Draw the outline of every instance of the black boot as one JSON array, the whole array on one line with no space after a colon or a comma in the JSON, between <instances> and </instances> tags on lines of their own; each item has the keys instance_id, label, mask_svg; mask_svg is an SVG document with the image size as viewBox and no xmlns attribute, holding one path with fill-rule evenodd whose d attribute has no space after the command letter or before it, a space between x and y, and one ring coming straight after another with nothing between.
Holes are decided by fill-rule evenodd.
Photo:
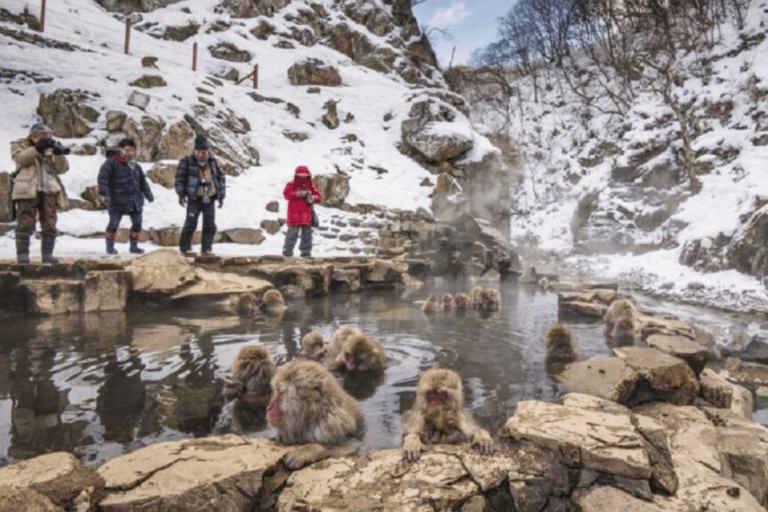
<instances>
[{"instance_id":1,"label":"black boot","mask_svg":"<svg viewBox=\"0 0 768 512\"><path fill-rule=\"evenodd\" d=\"M106 240L106 250L107 254L114 255L118 254L118 252L115 248L115 243L114 236L113 234L110 238L110 234L108 234Z\"/></svg>"},{"instance_id":2,"label":"black boot","mask_svg":"<svg viewBox=\"0 0 768 512\"><path fill-rule=\"evenodd\" d=\"M146 251L138 247L138 237L134 238L132 234L130 241L130 252L136 254L142 254Z\"/></svg>"},{"instance_id":3,"label":"black boot","mask_svg":"<svg viewBox=\"0 0 768 512\"><path fill-rule=\"evenodd\" d=\"M17 263L22 264L29 264L30 262L29 251L30 241L29 237L16 237Z\"/></svg>"},{"instance_id":4,"label":"black boot","mask_svg":"<svg viewBox=\"0 0 768 512\"><path fill-rule=\"evenodd\" d=\"M43 236L41 246L42 263L47 263L54 264L59 263L59 260L53 256L53 252L55 244L55 237L49 236Z\"/></svg>"}]
</instances>

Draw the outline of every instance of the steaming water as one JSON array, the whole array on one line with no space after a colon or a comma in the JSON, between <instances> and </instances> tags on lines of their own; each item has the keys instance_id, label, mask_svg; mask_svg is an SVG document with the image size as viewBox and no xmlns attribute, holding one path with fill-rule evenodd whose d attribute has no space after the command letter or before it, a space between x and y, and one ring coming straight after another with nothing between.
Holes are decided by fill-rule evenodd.
<instances>
[{"instance_id":1,"label":"steaming water","mask_svg":"<svg viewBox=\"0 0 768 512\"><path fill-rule=\"evenodd\" d=\"M232 361L240 347L255 342L265 344L278 359L294 352L305 333L318 329L327 339L338 327L352 323L379 341L393 360L382 374L342 377L343 387L360 401L368 424L362 451L400 446L402 413L410 408L420 372L438 364L456 369L462 377L466 404L480 424L494 434L512 414L517 401L531 399L553 400L562 392L545 370L542 337L547 328L558 320L557 295L510 283L501 283L502 306L498 312L440 313L429 318L421 313L418 301L429 293L469 291L468 283L436 283L405 298L393 291L296 301L283 317L247 319L189 311L162 311L55 317L11 322L3 328L0 341L0 466L61 449L78 455L86 464L95 465L150 443L234 432L249 437L273 437L275 433L267 424L262 410L257 413L222 402L221 391ZM599 322L563 319L572 331L581 358L609 353Z\"/></svg>"}]
</instances>

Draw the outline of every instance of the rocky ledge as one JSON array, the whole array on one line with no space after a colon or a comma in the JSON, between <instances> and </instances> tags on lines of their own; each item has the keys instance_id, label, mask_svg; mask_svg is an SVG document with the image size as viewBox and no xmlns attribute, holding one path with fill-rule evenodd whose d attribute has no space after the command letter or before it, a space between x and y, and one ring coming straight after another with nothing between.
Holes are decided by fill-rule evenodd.
<instances>
[{"instance_id":1,"label":"rocky ledge","mask_svg":"<svg viewBox=\"0 0 768 512\"><path fill-rule=\"evenodd\" d=\"M93 468L86 468L71 454L53 453L0 469L0 510L139 512L178 510L234 511L356 511L379 510L418 511L507 511L524 512L565 511L688 512L692 510L764 512L768 503L768 429L725 409L702 404L681 406L663 402L647 403L632 409L591 395L568 393L556 403L523 400L498 433L498 452L486 457L467 445L437 445L428 448L418 463L405 463L398 448L328 459L291 473L280 462L290 448L262 438L243 438L235 435L161 443L142 448Z\"/></svg>"}]
</instances>

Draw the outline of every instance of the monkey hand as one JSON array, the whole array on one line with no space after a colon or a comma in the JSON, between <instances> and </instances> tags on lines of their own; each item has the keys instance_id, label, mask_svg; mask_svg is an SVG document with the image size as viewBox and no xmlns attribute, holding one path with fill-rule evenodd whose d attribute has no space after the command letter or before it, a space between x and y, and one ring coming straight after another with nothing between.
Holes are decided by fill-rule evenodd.
<instances>
[{"instance_id":1,"label":"monkey hand","mask_svg":"<svg viewBox=\"0 0 768 512\"><path fill-rule=\"evenodd\" d=\"M472 445L477 447L477 448L482 454L487 455L493 454L495 450L495 446L494 442L487 431L483 429L477 429L474 433L472 439Z\"/></svg>"},{"instance_id":2,"label":"monkey hand","mask_svg":"<svg viewBox=\"0 0 768 512\"><path fill-rule=\"evenodd\" d=\"M403 459L408 462L415 462L419 460L422 447L422 443L418 433L411 432L406 435L404 439L403 450Z\"/></svg>"},{"instance_id":3,"label":"monkey hand","mask_svg":"<svg viewBox=\"0 0 768 512\"><path fill-rule=\"evenodd\" d=\"M286 454L283 460L286 467L291 470L297 470L307 465L322 459L328 456L327 450L322 446L318 444L309 444L300 447Z\"/></svg>"}]
</instances>

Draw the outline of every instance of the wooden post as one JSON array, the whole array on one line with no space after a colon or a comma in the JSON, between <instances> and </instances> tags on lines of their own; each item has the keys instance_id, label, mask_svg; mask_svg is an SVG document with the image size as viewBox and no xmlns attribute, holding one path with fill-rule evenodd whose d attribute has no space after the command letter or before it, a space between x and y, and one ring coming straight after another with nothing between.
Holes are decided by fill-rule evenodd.
<instances>
[{"instance_id":1,"label":"wooden post","mask_svg":"<svg viewBox=\"0 0 768 512\"><path fill-rule=\"evenodd\" d=\"M46 5L46 0L41 0L41 8L39 24L38 28L39 32L43 32L44 30L45 15Z\"/></svg>"},{"instance_id":2,"label":"wooden post","mask_svg":"<svg viewBox=\"0 0 768 512\"><path fill-rule=\"evenodd\" d=\"M196 71L197 57L197 42L194 42L193 47L192 67L192 71Z\"/></svg>"},{"instance_id":3,"label":"wooden post","mask_svg":"<svg viewBox=\"0 0 768 512\"><path fill-rule=\"evenodd\" d=\"M131 25L131 18L126 16L125 38L124 54L129 54L130 33Z\"/></svg>"},{"instance_id":4,"label":"wooden post","mask_svg":"<svg viewBox=\"0 0 768 512\"><path fill-rule=\"evenodd\" d=\"M258 88L258 64L254 64L253 75L253 88L256 89Z\"/></svg>"}]
</instances>

